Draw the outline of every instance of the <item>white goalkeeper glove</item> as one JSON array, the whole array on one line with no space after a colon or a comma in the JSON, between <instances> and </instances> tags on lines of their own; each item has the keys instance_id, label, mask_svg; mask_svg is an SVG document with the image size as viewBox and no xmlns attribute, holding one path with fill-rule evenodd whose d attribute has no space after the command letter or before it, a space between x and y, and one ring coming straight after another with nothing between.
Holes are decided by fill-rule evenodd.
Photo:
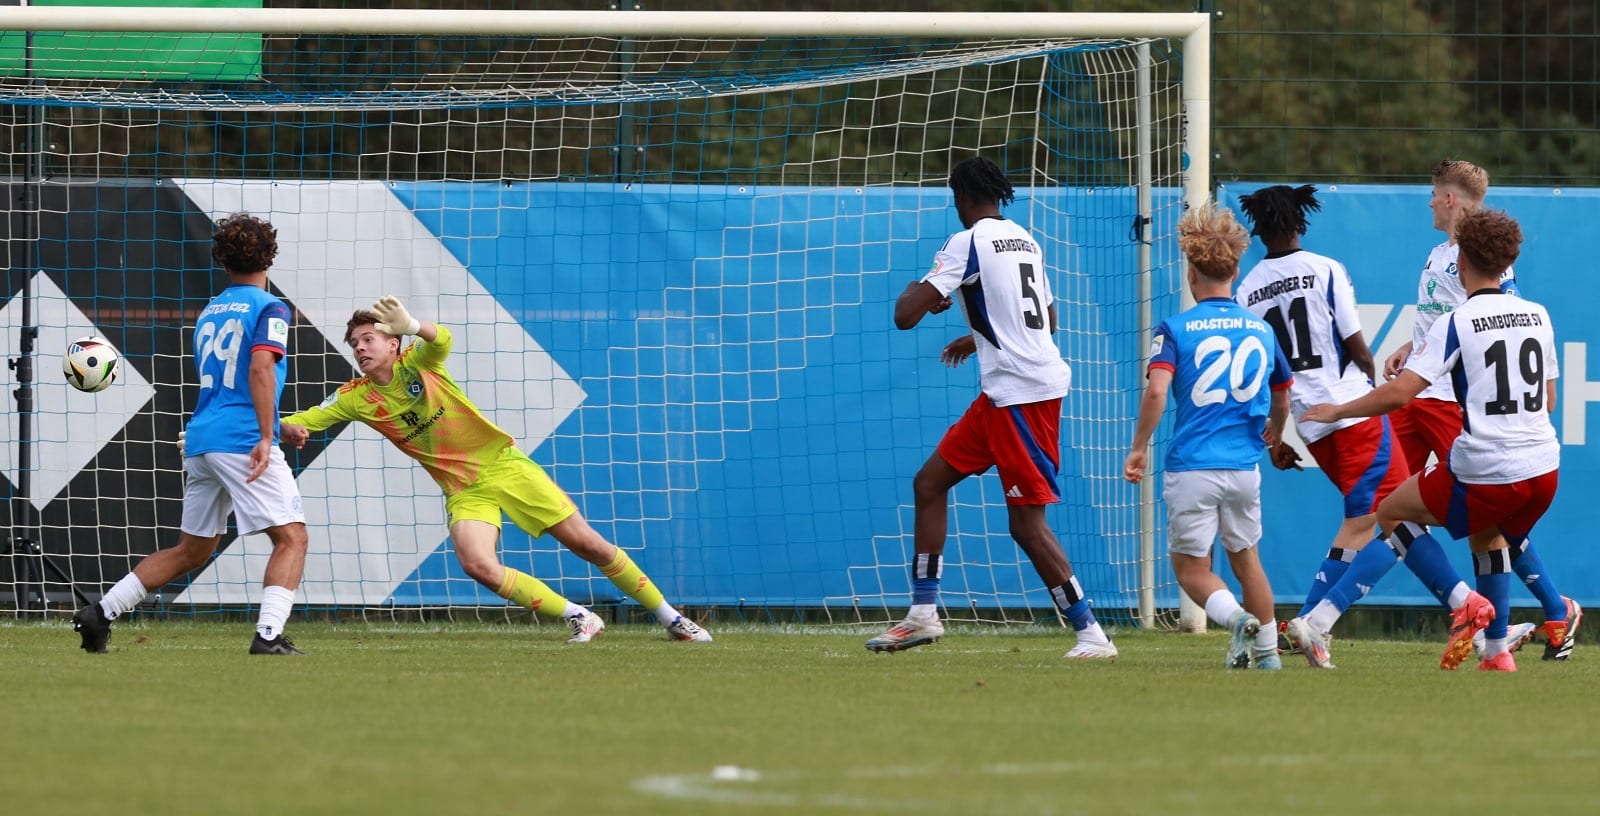
<instances>
[{"instance_id":1,"label":"white goalkeeper glove","mask_svg":"<svg viewBox=\"0 0 1600 816\"><path fill-rule=\"evenodd\" d=\"M177 437L177 450L181 457L186 457L186 442L185 444L186 431L180 431Z\"/></svg>"},{"instance_id":2,"label":"white goalkeeper glove","mask_svg":"<svg viewBox=\"0 0 1600 816\"><path fill-rule=\"evenodd\" d=\"M413 335L418 333L421 326L419 321L411 316L399 299L393 296L384 296L371 307L371 311L380 319L375 327L378 331L391 335Z\"/></svg>"}]
</instances>

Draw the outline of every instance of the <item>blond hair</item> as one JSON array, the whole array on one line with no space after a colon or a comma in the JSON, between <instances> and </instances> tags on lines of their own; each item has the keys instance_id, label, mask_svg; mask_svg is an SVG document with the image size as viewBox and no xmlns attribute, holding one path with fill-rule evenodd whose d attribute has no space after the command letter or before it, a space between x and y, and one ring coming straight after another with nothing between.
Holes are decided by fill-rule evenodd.
<instances>
[{"instance_id":1,"label":"blond hair","mask_svg":"<svg viewBox=\"0 0 1600 816\"><path fill-rule=\"evenodd\" d=\"M1432 184L1453 187L1473 203L1481 203L1486 196L1489 177L1487 171L1470 162L1446 158L1438 163L1431 172Z\"/></svg>"},{"instance_id":2,"label":"blond hair","mask_svg":"<svg viewBox=\"0 0 1600 816\"><path fill-rule=\"evenodd\" d=\"M1209 202L1200 207L1191 209L1182 216L1177 225L1180 248L1191 264L1206 278L1220 282L1229 280L1237 271L1239 259L1249 245L1249 235L1245 228L1235 221L1232 211Z\"/></svg>"},{"instance_id":3,"label":"blond hair","mask_svg":"<svg viewBox=\"0 0 1600 816\"><path fill-rule=\"evenodd\" d=\"M1456 228L1455 235L1461 259L1467 262L1480 276L1497 278L1518 259L1523 236L1519 224L1506 213L1498 210L1478 209L1463 215Z\"/></svg>"}]
</instances>

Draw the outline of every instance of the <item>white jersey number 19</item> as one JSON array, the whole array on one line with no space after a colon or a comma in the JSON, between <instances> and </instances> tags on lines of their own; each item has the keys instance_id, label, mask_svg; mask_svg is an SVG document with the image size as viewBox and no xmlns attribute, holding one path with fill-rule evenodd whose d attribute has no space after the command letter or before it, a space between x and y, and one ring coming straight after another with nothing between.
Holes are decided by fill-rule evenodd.
<instances>
[{"instance_id":1,"label":"white jersey number 19","mask_svg":"<svg viewBox=\"0 0 1600 816\"><path fill-rule=\"evenodd\" d=\"M1524 339L1517 356L1518 372L1523 380L1530 388L1522 393L1520 400L1522 409L1533 414L1543 409L1545 392L1544 380L1545 366L1540 342L1534 337ZM1510 377L1511 363L1507 356L1508 348L1504 339L1493 342L1484 352L1485 366L1493 372L1495 381L1495 399L1484 404L1484 414L1491 416L1515 414L1519 409L1518 400L1512 397Z\"/></svg>"}]
</instances>

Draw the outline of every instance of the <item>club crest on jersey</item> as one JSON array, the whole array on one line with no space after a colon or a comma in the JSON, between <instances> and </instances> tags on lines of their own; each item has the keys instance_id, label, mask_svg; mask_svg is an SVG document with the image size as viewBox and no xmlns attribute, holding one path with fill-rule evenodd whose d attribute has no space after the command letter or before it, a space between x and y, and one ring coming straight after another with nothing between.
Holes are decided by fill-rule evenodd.
<instances>
[{"instance_id":1,"label":"club crest on jersey","mask_svg":"<svg viewBox=\"0 0 1600 816\"><path fill-rule=\"evenodd\" d=\"M1457 263L1452 262L1447 265L1445 270L1447 274L1453 277L1457 276L1458 272L1458 268Z\"/></svg>"},{"instance_id":2,"label":"club crest on jersey","mask_svg":"<svg viewBox=\"0 0 1600 816\"><path fill-rule=\"evenodd\" d=\"M419 379L411 379L407 385L407 392L414 398L421 395L423 388Z\"/></svg>"}]
</instances>

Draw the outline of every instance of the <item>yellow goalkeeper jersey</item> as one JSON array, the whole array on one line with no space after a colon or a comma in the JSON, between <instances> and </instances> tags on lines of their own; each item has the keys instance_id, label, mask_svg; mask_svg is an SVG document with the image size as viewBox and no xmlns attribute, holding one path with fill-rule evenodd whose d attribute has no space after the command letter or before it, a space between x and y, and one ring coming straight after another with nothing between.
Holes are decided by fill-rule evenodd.
<instances>
[{"instance_id":1,"label":"yellow goalkeeper jersey","mask_svg":"<svg viewBox=\"0 0 1600 816\"><path fill-rule=\"evenodd\" d=\"M449 496L473 484L482 472L507 447L515 444L513 437L484 417L447 372L443 364L451 349L452 335L444 326L437 326L437 338L432 341L415 340L404 350L393 366L394 377L388 386L379 386L366 376L347 382L318 406L282 419L316 432L346 421L359 421L371 426L422 465Z\"/></svg>"}]
</instances>

